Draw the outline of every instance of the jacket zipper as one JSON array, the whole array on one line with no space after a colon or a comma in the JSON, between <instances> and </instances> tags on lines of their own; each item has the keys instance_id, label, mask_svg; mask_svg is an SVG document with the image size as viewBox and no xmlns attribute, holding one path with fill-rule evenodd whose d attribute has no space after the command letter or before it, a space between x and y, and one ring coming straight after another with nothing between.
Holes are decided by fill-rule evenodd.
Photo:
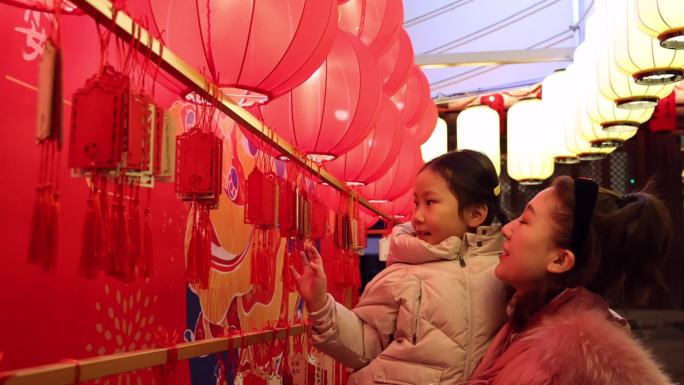
<instances>
[{"instance_id":1,"label":"jacket zipper","mask_svg":"<svg viewBox=\"0 0 684 385\"><path fill-rule=\"evenodd\" d=\"M467 240L464 234L464 238L458 252L458 259L461 266L462 267L466 267L466 263L464 257L465 252L468 248L467 244Z\"/></svg>"},{"instance_id":2,"label":"jacket zipper","mask_svg":"<svg viewBox=\"0 0 684 385\"><path fill-rule=\"evenodd\" d=\"M468 333L466 345L466 358L464 374L465 378L467 378L470 376L473 345L473 313L471 297L471 292L470 283L467 270L463 271L465 276L466 292L468 304L467 308L468 316L467 323L468 321Z\"/></svg>"}]
</instances>

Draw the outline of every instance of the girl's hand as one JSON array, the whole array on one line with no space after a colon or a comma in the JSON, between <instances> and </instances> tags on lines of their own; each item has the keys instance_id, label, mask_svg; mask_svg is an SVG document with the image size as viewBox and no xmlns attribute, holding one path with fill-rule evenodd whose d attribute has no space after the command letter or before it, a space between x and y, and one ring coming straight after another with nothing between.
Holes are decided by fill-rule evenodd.
<instances>
[{"instance_id":1,"label":"girl's hand","mask_svg":"<svg viewBox=\"0 0 684 385\"><path fill-rule=\"evenodd\" d=\"M316 248L310 244L306 244L303 251L299 253L304 262L303 272L300 274L293 266L289 266L290 271L296 282L300 296L305 300L306 307L309 312L315 312L321 309L325 306L327 299L327 279L323 267L321 257Z\"/></svg>"}]
</instances>

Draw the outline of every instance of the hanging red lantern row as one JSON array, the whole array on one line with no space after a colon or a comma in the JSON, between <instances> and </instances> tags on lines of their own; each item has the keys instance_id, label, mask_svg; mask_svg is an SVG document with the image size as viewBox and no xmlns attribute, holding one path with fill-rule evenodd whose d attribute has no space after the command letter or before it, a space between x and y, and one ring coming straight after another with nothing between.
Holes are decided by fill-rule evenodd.
<instances>
[{"instance_id":1,"label":"hanging red lantern row","mask_svg":"<svg viewBox=\"0 0 684 385\"><path fill-rule=\"evenodd\" d=\"M415 190L411 189L401 196L389 202L385 203L380 203L379 207L398 221L404 222L410 219L415 206L414 199L414 191Z\"/></svg>"},{"instance_id":2,"label":"hanging red lantern row","mask_svg":"<svg viewBox=\"0 0 684 385\"><path fill-rule=\"evenodd\" d=\"M397 38L383 55L378 58L378 65L383 83L383 90L386 95L392 95L396 93L406 81L410 72L414 65L414 54L411 41L406 31L402 29Z\"/></svg>"},{"instance_id":3,"label":"hanging red lantern row","mask_svg":"<svg viewBox=\"0 0 684 385\"><path fill-rule=\"evenodd\" d=\"M401 0L350 0L339 6L339 24L340 28L353 34L359 38L371 51L377 58L386 51L402 30L403 16L403 6Z\"/></svg>"},{"instance_id":4,"label":"hanging red lantern row","mask_svg":"<svg viewBox=\"0 0 684 385\"><path fill-rule=\"evenodd\" d=\"M214 108L206 106L197 106L197 124L193 128L177 137L176 180L175 188L177 196L182 200L190 203L191 227L191 232L189 244L186 255L186 279L189 284L194 284L201 288L209 288L209 275L211 260L212 227L210 221L209 210L217 208L222 186L223 139L218 136L215 121L216 112Z\"/></svg>"},{"instance_id":5,"label":"hanging red lantern row","mask_svg":"<svg viewBox=\"0 0 684 385\"><path fill-rule=\"evenodd\" d=\"M306 80L323 62L331 47L337 30L338 8L336 0L307 1L303 0L285 1L219 1L153 0L149 2L133 2L127 7L139 18L153 20L156 32L167 46L197 69L207 74L229 96L242 105L267 102L271 99L286 93ZM186 88L166 76L163 82L173 90L187 95Z\"/></svg>"},{"instance_id":6,"label":"hanging red lantern row","mask_svg":"<svg viewBox=\"0 0 684 385\"><path fill-rule=\"evenodd\" d=\"M380 115L374 127L366 138L355 147L335 160L324 163L324 167L337 178L343 181L350 186L361 186L372 182L383 176L392 164L400 148L405 131L401 124L396 108L389 98L383 96Z\"/></svg>"},{"instance_id":7,"label":"hanging red lantern row","mask_svg":"<svg viewBox=\"0 0 684 385\"><path fill-rule=\"evenodd\" d=\"M376 214L362 207L359 211L359 220L365 223L366 228L370 228L374 226L377 222L381 220L381 218Z\"/></svg>"},{"instance_id":8,"label":"hanging red lantern row","mask_svg":"<svg viewBox=\"0 0 684 385\"><path fill-rule=\"evenodd\" d=\"M424 163L421 156L420 149L413 138L409 137L405 137L398 155L394 163L385 175L376 181L360 188L359 191L365 198L375 203L390 201L396 199L408 191L413 184L418 171Z\"/></svg>"},{"instance_id":9,"label":"hanging red lantern row","mask_svg":"<svg viewBox=\"0 0 684 385\"><path fill-rule=\"evenodd\" d=\"M430 90L428 81L420 68L414 66L412 69L406 82L391 98L399 110L402 121L407 128L413 127L417 125L422 117L422 113L429 103L433 103L430 96Z\"/></svg>"},{"instance_id":10,"label":"hanging red lantern row","mask_svg":"<svg viewBox=\"0 0 684 385\"><path fill-rule=\"evenodd\" d=\"M368 134L378 117L381 100L381 85L376 63L366 48L358 39L343 31L338 30L336 40L326 61L312 77L289 93L260 107L265 124L271 128L280 136L308 156L318 161L334 159L360 143Z\"/></svg>"},{"instance_id":11,"label":"hanging red lantern row","mask_svg":"<svg viewBox=\"0 0 684 385\"><path fill-rule=\"evenodd\" d=\"M438 115L437 107L432 100L428 100L420 114L420 118L416 124L406 128L409 134L413 136L419 144L425 143L430 137L436 126Z\"/></svg>"}]
</instances>

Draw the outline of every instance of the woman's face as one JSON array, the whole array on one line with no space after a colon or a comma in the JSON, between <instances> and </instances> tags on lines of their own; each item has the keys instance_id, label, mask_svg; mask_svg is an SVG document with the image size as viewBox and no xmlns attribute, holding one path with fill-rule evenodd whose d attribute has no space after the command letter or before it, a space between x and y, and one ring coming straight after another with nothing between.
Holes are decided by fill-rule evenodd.
<instances>
[{"instance_id":1,"label":"woman's face","mask_svg":"<svg viewBox=\"0 0 684 385\"><path fill-rule=\"evenodd\" d=\"M555 245L552 232L556 225L551 215L559 203L553 187L544 190L536 195L528 204L521 216L505 225L502 230L505 240L499 263L495 271L497 278L509 284L519 291L529 291L538 289L548 273L548 268L558 256L563 249Z\"/></svg>"}]
</instances>

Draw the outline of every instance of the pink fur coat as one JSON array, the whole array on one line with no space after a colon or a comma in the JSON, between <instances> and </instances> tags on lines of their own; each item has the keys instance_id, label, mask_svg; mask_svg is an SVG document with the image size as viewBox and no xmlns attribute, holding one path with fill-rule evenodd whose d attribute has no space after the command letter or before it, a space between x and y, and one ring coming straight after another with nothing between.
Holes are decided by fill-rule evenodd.
<instances>
[{"instance_id":1,"label":"pink fur coat","mask_svg":"<svg viewBox=\"0 0 684 385\"><path fill-rule=\"evenodd\" d=\"M532 318L525 329L515 333L510 323L505 324L498 334L468 384L515 385L671 385L672 383L659 367L651 355L630 333L623 320L610 311L605 301L597 295L583 288L567 289Z\"/></svg>"}]
</instances>

